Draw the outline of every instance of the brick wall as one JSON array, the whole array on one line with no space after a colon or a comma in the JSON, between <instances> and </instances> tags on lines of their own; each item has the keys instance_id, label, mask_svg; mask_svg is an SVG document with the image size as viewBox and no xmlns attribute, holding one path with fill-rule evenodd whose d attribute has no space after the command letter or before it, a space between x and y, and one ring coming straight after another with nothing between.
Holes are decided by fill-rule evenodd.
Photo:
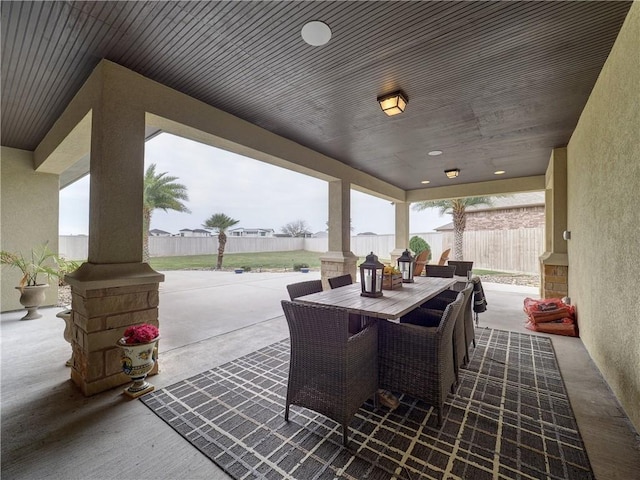
<instances>
[{"instance_id":1,"label":"brick wall","mask_svg":"<svg viewBox=\"0 0 640 480\"><path fill-rule=\"evenodd\" d=\"M545 223L545 210L544 206L538 206L534 207L529 207L472 212L467 212L466 219L466 229L471 230L505 230L521 228L528 228L543 227Z\"/></svg>"}]
</instances>

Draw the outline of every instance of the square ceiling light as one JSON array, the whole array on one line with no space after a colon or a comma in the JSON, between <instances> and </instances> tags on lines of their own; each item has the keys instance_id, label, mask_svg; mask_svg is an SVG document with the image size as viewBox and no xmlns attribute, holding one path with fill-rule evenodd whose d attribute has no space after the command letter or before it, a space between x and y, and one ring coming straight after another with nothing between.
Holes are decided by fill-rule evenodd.
<instances>
[{"instance_id":1,"label":"square ceiling light","mask_svg":"<svg viewBox=\"0 0 640 480\"><path fill-rule=\"evenodd\" d=\"M407 97L400 91L398 91L393 93L379 97L378 97L377 101L379 102L381 108L385 114L389 116L393 116L404 112L408 102Z\"/></svg>"}]
</instances>

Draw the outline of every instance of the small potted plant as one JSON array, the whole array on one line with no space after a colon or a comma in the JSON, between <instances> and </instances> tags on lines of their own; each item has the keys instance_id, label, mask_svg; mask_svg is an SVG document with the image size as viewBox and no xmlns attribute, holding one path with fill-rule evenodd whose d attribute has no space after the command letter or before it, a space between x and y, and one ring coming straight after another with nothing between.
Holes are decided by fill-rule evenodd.
<instances>
[{"instance_id":1,"label":"small potted plant","mask_svg":"<svg viewBox=\"0 0 640 480\"><path fill-rule=\"evenodd\" d=\"M160 337L158 328L150 324L141 324L128 327L124 332L123 337L118 340L117 345L122 351L121 363L123 372L133 380L132 384L123 392L130 397L135 398L154 390L154 386L146 381L147 374L153 369L155 362L155 358L154 351L156 347L156 343Z\"/></svg>"},{"instance_id":2,"label":"small potted plant","mask_svg":"<svg viewBox=\"0 0 640 480\"><path fill-rule=\"evenodd\" d=\"M45 300L45 293L50 284L39 282L38 275L46 276L49 282L53 278L57 280L67 272L73 262L67 262L49 249L47 243L33 249L26 258L22 253L15 253L4 251L0 251L0 264L19 269L23 274L16 288L21 292L20 303L27 309L27 313L21 320L26 320L39 318L43 315L36 312L38 308Z\"/></svg>"},{"instance_id":3,"label":"small potted plant","mask_svg":"<svg viewBox=\"0 0 640 480\"><path fill-rule=\"evenodd\" d=\"M300 263L298 264L294 264L294 271L299 271L302 273L308 273L309 271L309 265L305 263Z\"/></svg>"}]
</instances>

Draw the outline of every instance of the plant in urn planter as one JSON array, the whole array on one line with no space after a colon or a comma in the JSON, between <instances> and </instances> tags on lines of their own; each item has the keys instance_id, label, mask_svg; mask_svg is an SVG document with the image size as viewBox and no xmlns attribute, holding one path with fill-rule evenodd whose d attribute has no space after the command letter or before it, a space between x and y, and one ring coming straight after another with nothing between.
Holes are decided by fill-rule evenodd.
<instances>
[{"instance_id":1,"label":"plant in urn planter","mask_svg":"<svg viewBox=\"0 0 640 480\"><path fill-rule=\"evenodd\" d=\"M121 360L123 372L133 380L132 384L124 390L124 394L134 398L138 397L146 393L153 391L155 387L146 381L147 374L152 370L155 363L155 357L154 353L157 342L159 338L159 331L157 327L149 324L142 324L128 327L124 332L124 336L117 342L117 346L122 350L122 356Z\"/></svg>"},{"instance_id":2,"label":"plant in urn planter","mask_svg":"<svg viewBox=\"0 0 640 480\"><path fill-rule=\"evenodd\" d=\"M37 312L38 307L44 303L46 290L50 287L48 283L38 283L38 274L45 275L49 281L53 278L57 279L62 277L69 272L71 267L77 267L74 262L68 262L50 250L47 243L32 249L29 255L25 258L22 253L16 253L5 251L0 251L0 263L21 270L22 276L16 289L20 290L20 303L27 309L27 313L21 320L37 319L43 316Z\"/></svg>"}]
</instances>

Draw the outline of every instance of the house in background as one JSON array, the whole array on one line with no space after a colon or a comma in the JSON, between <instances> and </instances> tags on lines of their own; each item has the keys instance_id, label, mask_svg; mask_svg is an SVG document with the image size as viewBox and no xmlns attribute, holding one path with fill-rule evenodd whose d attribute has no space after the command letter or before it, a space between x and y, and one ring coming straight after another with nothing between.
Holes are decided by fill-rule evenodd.
<instances>
[{"instance_id":1,"label":"house in background","mask_svg":"<svg viewBox=\"0 0 640 480\"><path fill-rule=\"evenodd\" d=\"M241 227L229 230L229 236L238 237L274 237L274 229L249 228L245 228Z\"/></svg>"},{"instance_id":2,"label":"house in background","mask_svg":"<svg viewBox=\"0 0 640 480\"><path fill-rule=\"evenodd\" d=\"M466 224L465 231L488 230L506 230L522 228L532 228L545 227L545 192L530 192L494 198L491 206L485 205L474 205L466 208ZM438 232L444 233L453 231L453 222L433 229Z\"/></svg>"},{"instance_id":3,"label":"house in background","mask_svg":"<svg viewBox=\"0 0 640 480\"><path fill-rule=\"evenodd\" d=\"M162 237L168 237L172 236L172 234L163 230L157 229L153 229L149 231L149 236Z\"/></svg>"},{"instance_id":4,"label":"house in background","mask_svg":"<svg viewBox=\"0 0 640 480\"><path fill-rule=\"evenodd\" d=\"M184 237L209 237L211 236L211 232L207 230L201 229L181 229L179 232L179 236Z\"/></svg>"}]
</instances>

